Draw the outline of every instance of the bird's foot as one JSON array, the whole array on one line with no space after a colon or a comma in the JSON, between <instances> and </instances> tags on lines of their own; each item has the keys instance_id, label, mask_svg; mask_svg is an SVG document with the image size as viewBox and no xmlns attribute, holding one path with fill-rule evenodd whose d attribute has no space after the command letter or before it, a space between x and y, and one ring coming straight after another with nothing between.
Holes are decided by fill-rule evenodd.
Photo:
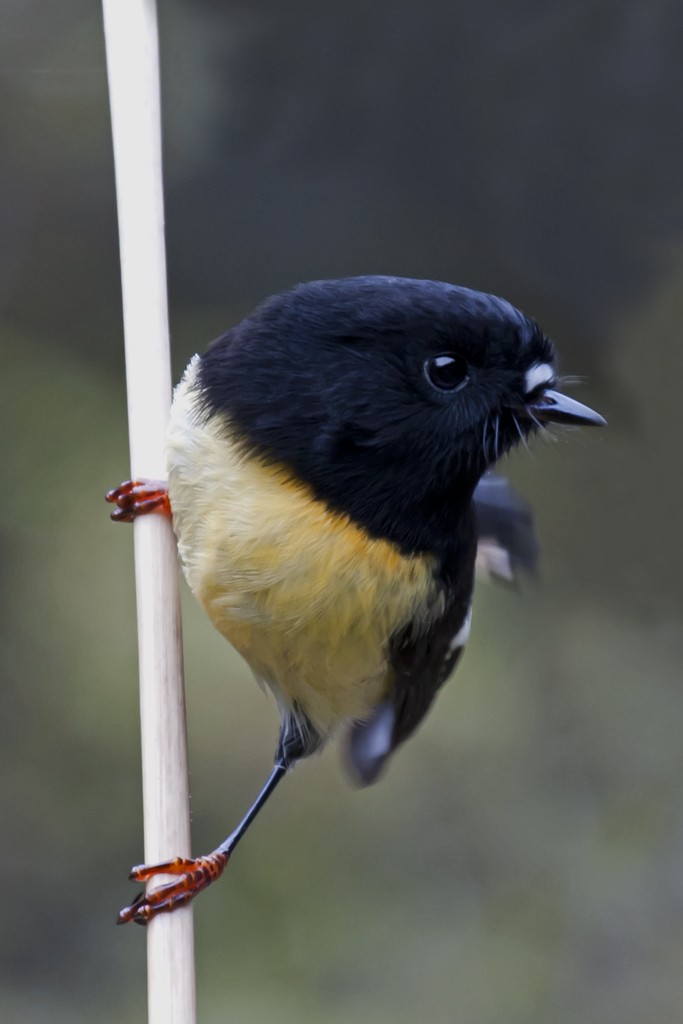
<instances>
[{"instance_id":1,"label":"bird's foot","mask_svg":"<svg viewBox=\"0 0 683 1024\"><path fill-rule=\"evenodd\" d=\"M105 494L105 500L117 506L111 513L111 520L131 523L136 517L154 512L170 517L172 515L166 482L142 478L134 480L126 481Z\"/></svg>"},{"instance_id":2,"label":"bird's foot","mask_svg":"<svg viewBox=\"0 0 683 1024\"><path fill-rule=\"evenodd\" d=\"M145 925L159 913L172 911L187 904L199 893L220 877L228 862L229 854L216 849L211 854L193 859L179 857L169 861L150 866L140 865L133 868L129 876L131 880L144 883L160 873L180 876L175 881L161 885L145 893L140 893L131 905L121 910L117 919L117 924L124 924L132 920L141 925Z\"/></svg>"}]
</instances>

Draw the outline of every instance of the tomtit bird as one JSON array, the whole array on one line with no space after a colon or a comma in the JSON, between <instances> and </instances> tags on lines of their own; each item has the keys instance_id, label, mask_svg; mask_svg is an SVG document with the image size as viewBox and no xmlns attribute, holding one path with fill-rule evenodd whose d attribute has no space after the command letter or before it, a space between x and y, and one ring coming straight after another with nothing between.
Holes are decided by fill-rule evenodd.
<instances>
[{"instance_id":1,"label":"tomtit bird","mask_svg":"<svg viewBox=\"0 0 683 1024\"><path fill-rule=\"evenodd\" d=\"M533 563L536 547L527 508L489 467L518 442L549 422L603 425L599 414L553 390L556 378L554 347L538 325L503 299L441 282L371 276L307 283L272 298L191 361L174 396L168 438L168 485L131 481L106 496L119 506L112 517L127 520L154 509L171 514L188 583L210 618L275 695L282 719L274 767L262 792L236 830L209 856L135 868L131 877L142 882L163 871L180 877L140 897L118 917L144 923L157 913L184 904L220 874L236 844L288 768L317 750L337 726L344 725L349 766L360 783L373 783L396 748L416 729L460 657L468 637L478 536L488 543L479 552L493 570L509 576L513 562Z\"/></svg>"}]
</instances>

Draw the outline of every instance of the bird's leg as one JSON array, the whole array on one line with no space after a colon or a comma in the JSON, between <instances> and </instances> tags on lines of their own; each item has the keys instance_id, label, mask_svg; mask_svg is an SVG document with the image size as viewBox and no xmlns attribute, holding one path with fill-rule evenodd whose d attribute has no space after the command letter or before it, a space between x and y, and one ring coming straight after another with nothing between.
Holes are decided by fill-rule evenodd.
<instances>
[{"instance_id":1,"label":"bird's leg","mask_svg":"<svg viewBox=\"0 0 683 1024\"><path fill-rule=\"evenodd\" d=\"M278 758L265 785L259 795L237 827L221 844L208 855L195 858L175 858L169 861L153 865L141 865L133 868L129 877L133 881L146 882L158 874L178 875L177 880L162 885L138 896L130 906L124 908L118 915L117 924L123 924L132 921L144 925L159 913L171 911L188 903L200 892L221 876L233 851L288 769L285 759Z\"/></svg>"},{"instance_id":2,"label":"bird's leg","mask_svg":"<svg viewBox=\"0 0 683 1024\"><path fill-rule=\"evenodd\" d=\"M140 479L125 481L116 488L109 491L105 496L105 500L117 506L111 513L112 520L126 522L131 522L138 516L154 512L170 517L172 513L168 493L167 483L163 481L140 478Z\"/></svg>"}]
</instances>

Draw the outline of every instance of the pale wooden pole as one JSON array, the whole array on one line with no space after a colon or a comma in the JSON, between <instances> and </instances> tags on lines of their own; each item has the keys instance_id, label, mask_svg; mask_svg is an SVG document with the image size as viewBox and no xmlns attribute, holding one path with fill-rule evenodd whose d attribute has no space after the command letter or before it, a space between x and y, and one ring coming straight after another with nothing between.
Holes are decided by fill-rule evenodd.
<instances>
[{"instance_id":1,"label":"pale wooden pole","mask_svg":"<svg viewBox=\"0 0 683 1024\"><path fill-rule=\"evenodd\" d=\"M103 0L104 22L116 177L122 282L131 467L131 475L165 479L165 439L171 393L162 178L158 41L155 0ZM176 547L169 520L152 514L135 521L134 529L140 680L145 860L149 863L190 854L189 806L181 631ZM193 1024L196 1020L192 907L155 917L148 926L148 1024Z\"/></svg>"}]
</instances>

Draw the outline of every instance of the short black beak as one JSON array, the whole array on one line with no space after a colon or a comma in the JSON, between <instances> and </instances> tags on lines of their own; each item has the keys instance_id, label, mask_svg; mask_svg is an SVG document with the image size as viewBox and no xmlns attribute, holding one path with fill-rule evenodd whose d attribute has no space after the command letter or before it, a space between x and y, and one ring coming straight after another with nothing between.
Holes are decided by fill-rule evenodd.
<instances>
[{"instance_id":1,"label":"short black beak","mask_svg":"<svg viewBox=\"0 0 683 1024\"><path fill-rule=\"evenodd\" d=\"M590 408L560 393L547 389L542 395L526 404L524 408L530 416L541 422L554 422L568 424L583 425L604 426L608 423L601 415Z\"/></svg>"}]
</instances>

